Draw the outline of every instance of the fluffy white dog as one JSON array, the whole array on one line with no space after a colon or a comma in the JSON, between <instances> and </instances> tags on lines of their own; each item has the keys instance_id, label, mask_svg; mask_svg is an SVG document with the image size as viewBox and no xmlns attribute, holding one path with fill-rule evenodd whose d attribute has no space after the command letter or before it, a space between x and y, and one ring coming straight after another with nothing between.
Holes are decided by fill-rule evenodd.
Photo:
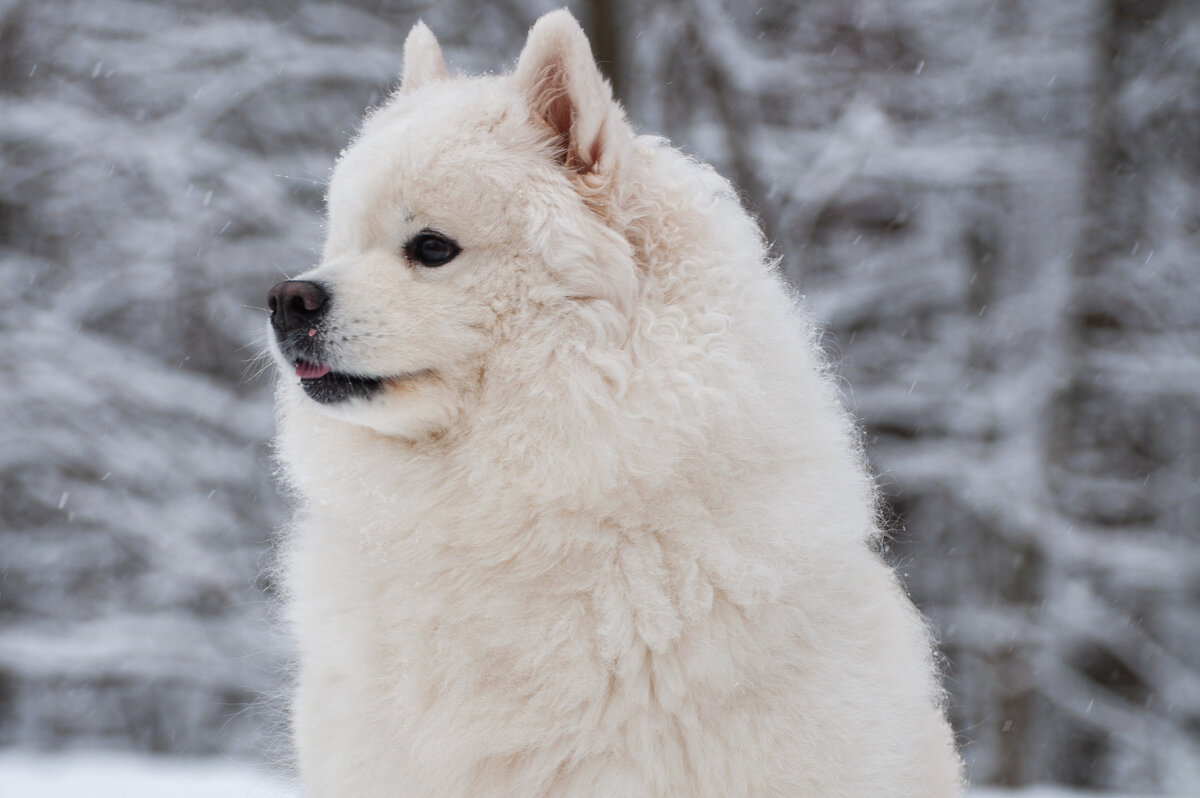
<instances>
[{"instance_id":1,"label":"fluffy white dog","mask_svg":"<svg viewBox=\"0 0 1200 798\"><path fill-rule=\"evenodd\" d=\"M329 191L329 233L320 267L270 291L274 350L285 372L279 383L279 452L301 504L286 557L290 608L302 652L293 723L306 796L440 798L831 796L939 798L960 793L960 772L922 620L869 543L877 531L872 482L809 327L768 259L760 232L724 179L655 138L635 137L594 63L585 35L565 10L539 19L511 75L449 79L434 35L419 23L406 40L403 88L367 120L357 141L341 156Z\"/></svg>"}]
</instances>

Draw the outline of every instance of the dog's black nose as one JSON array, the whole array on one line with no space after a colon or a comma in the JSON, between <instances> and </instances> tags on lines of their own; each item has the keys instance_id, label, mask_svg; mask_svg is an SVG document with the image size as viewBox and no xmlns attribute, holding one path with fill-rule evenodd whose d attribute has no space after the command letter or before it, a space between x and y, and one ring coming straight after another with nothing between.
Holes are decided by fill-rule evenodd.
<instances>
[{"instance_id":1,"label":"dog's black nose","mask_svg":"<svg viewBox=\"0 0 1200 798\"><path fill-rule=\"evenodd\" d=\"M323 313L328 302L328 295L325 289L317 283L297 280L291 280L278 283L268 292L268 307L271 313L271 324L277 332L283 334L294 330L311 328Z\"/></svg>"}]
</instances>

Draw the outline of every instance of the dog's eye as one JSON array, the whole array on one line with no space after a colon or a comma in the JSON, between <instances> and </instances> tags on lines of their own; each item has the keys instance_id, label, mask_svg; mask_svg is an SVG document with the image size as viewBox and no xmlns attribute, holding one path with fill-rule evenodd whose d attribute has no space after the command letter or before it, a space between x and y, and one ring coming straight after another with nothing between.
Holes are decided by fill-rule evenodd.
<instances>
[{"instance_id":1,"label":"dog's eye","mask_svg":"<svg viewBox=\"0 0 1200 798\"><path fill-rule=\"evenodd\" d=\"M411 239L405 247L405 251L409 260L427 267L439 267L454 259L462 250L452 240L433 232L423 231Z\"/></svg>"}]
</instances>

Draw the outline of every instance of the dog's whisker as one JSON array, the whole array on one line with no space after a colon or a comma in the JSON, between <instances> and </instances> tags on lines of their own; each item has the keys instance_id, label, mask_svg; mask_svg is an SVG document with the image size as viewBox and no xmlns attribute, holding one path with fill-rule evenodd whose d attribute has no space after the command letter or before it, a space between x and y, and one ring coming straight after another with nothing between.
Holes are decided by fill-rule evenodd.
<instances>
[{"instance_id":1,"label":"dog's whisker","mask_svg":"<svg viewBox=\"0 0 1200 798\"><path fill-rule=\"evenodd\" d=\"M275 173L273 176L280 179L291 180L308 183L315 186L323 187L327 187L328 185L327 181L304 177L281 174Z\"/></svg>"},{"instance_id":2,"label":"dog's whisker","mask_svg":"<svg viewBox=\"0 0 1200 798\"><path fill-rule=\"evenodd\" d=\"M238 347L235 351L241 352L252 347L259 347L264 352L269 352L269 346L262 340L248 342Z\"/></svg>"},{"instance_id":3,"label":"dog's whisker","mask_svg":"<svg viewBox=\"0 0 1200 798\"><path fill-rule=\"evenodd\" d=\"M245 364L240 379L240 384L246 384L256 380L275 364L269 346L265 346L245 360ZM248 344L238 349L240 351L257 344Z\"/></svg>"}]
</instances>

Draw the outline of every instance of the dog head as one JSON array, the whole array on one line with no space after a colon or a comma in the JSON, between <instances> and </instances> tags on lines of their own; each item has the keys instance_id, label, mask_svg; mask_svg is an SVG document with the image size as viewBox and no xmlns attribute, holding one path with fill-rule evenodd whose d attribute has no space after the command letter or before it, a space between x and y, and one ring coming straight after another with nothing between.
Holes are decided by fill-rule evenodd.
<instances>
[{"instance_id":1,"label":"dog head","mask_svg":"<svg viewBox=\"0 0 1200 798\"><path fill-rule=\"evenodd\" d=\"M631 248L616 222L615 180L633 147L633 136L594 61L582 30L567 11L556 11L537 21L511 75L450 79L433 33L419 22L405 41L403 84L387 104L368 117L357 140L339 157L328 193L328 233L320 266L270 289L270 340L283 374L280 389L315 411L393 436L415 440L451 428L484 393L506 383L515 402L524 378L541 370L564 348L597 345L597 337L620 338L638 286Z\"/></svg>"}]
</instances>

